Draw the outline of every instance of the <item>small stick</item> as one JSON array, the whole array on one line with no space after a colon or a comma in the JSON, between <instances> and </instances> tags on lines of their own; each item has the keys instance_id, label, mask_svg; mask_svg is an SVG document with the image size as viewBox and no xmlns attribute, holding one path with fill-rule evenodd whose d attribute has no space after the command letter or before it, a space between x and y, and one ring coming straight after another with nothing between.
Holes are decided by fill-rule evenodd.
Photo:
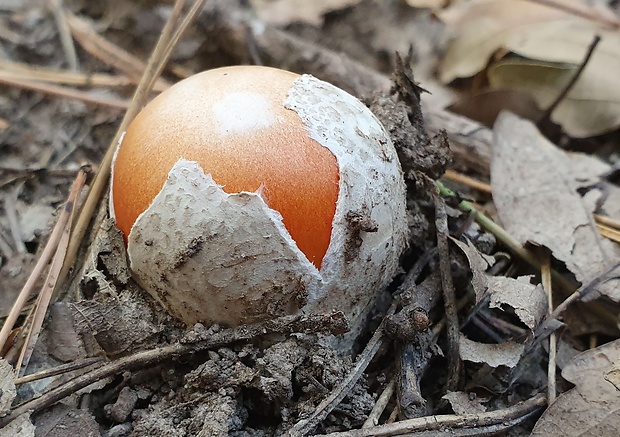
<instances>
[{"instance_id":1,"label":"small stick","mask_svg":"<svg viewBox=\"0 0 620 437\"><path fill-rule=\"evenodd\" d=\"M554 330L551 334L549 338L548 380L547 398L549 405L553 403L556 397L556 363L557 341L557 336ZM541 268L541 280L543 288L547 295L548 305L548 316L550 317L553 311L553 294L550 261L550 254L548 249L542 247L540 248Z\"/></svg>"},{"instance_id":2,"label":"small stick","mask_svg":"<svg viewBox=\"0 0 620 437\"><path fill-rule=\"evenodd\" d=\"M383 437L403 435L411 435L416 432L452 429L476 428L498 425L508 422L512 427L525 418L538 411L546 405L547 401L543 394L534 397L507 408L485 413L458 415L443 415L422 417L369 428L328 434L324 437ZM491 435L486 433L476 435Z\"/></svg>"},{"instance_id":3,"label":"small stick","mask_svg":"<svg viewBox=\"0 0 620 437\"><path fill-rule=\"evenodd\" d=\"M611 217L606 216L598 214L594 214L594 217L597 223L611 227L620 230L620 220L611 218Z\"/></svg>"},{"instance_id":4,"label":"small stick","mask_svg":"<svg viewBox=\"0 0 620 437\"><path fill-rule=\"evenodd\" d=\"M599 224L597 222L597 227L599 231L602 236L613 241L618 242L620 243L620 230L605 225Z\"/></svg>"},{"instance_id":5,"label":"small stick","mask_svg":"<svg viewBox=\"0 0 620 437\"><path fill-rule=\"evenodd\" d=\"M368 417L362 426L362 428L369 428L378 425L380 417L383 413L394 393L395 389L395 378L392 378L386 386L379 397L368 416Z\"/></svg>"},{"instance_id":6,"label":"small stick","mask_svg":"<svg viewBox=\"0 0 620 437\"><path fill-rule=\"evenodd\" d=\"M127 101L123 99L119 99L97 96L90 93L67 87L28 80L16 79L6 76L0 75L0 83L20 88L27 89L48 94L60 96L82 101L91 104L105 106L117 109L126 109L128 105Z\"/></svg>"},{"instance_id":7,"label":"small stick","mask_svg":"<svg viewBox=\"0 0 620 437\"><path fill-rule=\"evenodd\" d=\"M77 55L67 18L66 11L63 5L63 0L49 0L50 6L56 22L60 39L70 70L77 71L79 70L79 64Z\"/></svg>"},{"instance_id":8,"label":"small stick","mask_svg":"<svg viewBox=\"0 0 620 437\"><path fill-rule=\"evenodd\" d=\"M461 173L454 170L449 169L444 173L444 177L449 180L458 183L487 194L492 194L492 189L490 184L485 183L466 175Z\"/></svg>"},{"instance_id":9,"label":"small stick","mask_svg":"<svg viewBox=\"0 0 620 437\"><path fill-rule=\"evenodd\" d=\"M85 50L96 58L111 66L127 75L134 83L138 83L146 68L146 64L141 60L132 54L114 44L95 32L89 22L71 13L68 17L68 24L74 37ZM170 83L159 77L160 86L165 88L170 86Z\"/></svg>"},{"instance_id":10,"label":"small stick","mask_svg":"<svg viewBox=\"0 0 620 437\"><path fill-rule=\"evenodd\" d=\"M569 82L560 93L555 100L540 116L536 123L537 127L547 124L551 119L551 115L560 103L565 99L567 95L577 82L590 59L593 54L596 47L601 39L599 35L596 35L588 49L588 50L584 59Z\"/></svg>"},{"instance_id":11,"label":"small stick","mask_svg":"<svg viewBox=\"0 0 620 437\"><path fill-rule=\"evenodd\" d=\"M0 350L4 349L6 342L9 337L14 325L22 310L26 301L30 296L38 279L41 275L56 249L62 236L63 230L66 226L69 219L69 214L61 213L59 218L40 257L17 298L0 331ZM72 189L82 183L79 174L73 185ZM81 175L83 170L79 170Z\"/></svg>"},{"instance_id":12,"label":"small stick","mask_svg":"<svg viewBox=\"0 0 620 437\"><path fill-rule=\"evenodd\" d=\"M82 167L79 172L75 182L72 187L64 208L61 214L70 216L65 221L65 225L47 276L43 287L38 296L33 316L32 324L29 330L15 369L18 376L25 371L39 336L47 311L64 259L71 231L71 226L77 207L77 200L85 183L90 168Z\"/></svg>"},{"instance_id":13,"label":"small stick","mask_svg":"<svg viewBox=\"0 0 620 437\"><path fill-rule=\"evenodd\" d=\"M11 235L13 239L15 247L18 253L26 253L27 251L26 247L22 239L21 233L21 229L17 215L16 200L23 184L19 184L15 189L5 195L4 203L6 214L10 227Z\"/></svg>"},{"instance_id":14,"label":"small stick","mask_svg":"<svg viewBox=\"0 0 620 437\"><path fill-rule=\"evenodd\" d=\"M49 68L41 66L35 66L5 59L0 59L0 77L16 80L27 80L58 84L88 87L126 87L137 83L125 75L116 75L101 73L91 73L79 72ZM154 91L162 91L168 88L168 86L163 86L157 81Z\"/></svg>"},{"instance_id":15,"label":"small stick","mask_svg":"<svg viewBox=\"0 0 620 437\"><path fill-rule=\"evenodd\" d=\"M454 287L450 265L448 238L449 230L448 232L447 214L444 199L438 195L433 195L435 204L435 220L437 232L437 244L439 255L439 260L446 318L447 322L447 356L449 364L448 379L447 377L446 388L449 392L458 390L461 365L459 350L459 325Z\"/></svg>"},{"instance_id":16,"label":"small stick","mask_svg":"<svg viewBox=\"0 0 620 437\"><path fill-rule=\"evenodd\" d=\"M103 359L99 357L93 357L91 358L87 358L64 364L19 378L14 379L15 386L43 379L63 374L90 366L103 361Z\"/></svg>"}]
</instances>

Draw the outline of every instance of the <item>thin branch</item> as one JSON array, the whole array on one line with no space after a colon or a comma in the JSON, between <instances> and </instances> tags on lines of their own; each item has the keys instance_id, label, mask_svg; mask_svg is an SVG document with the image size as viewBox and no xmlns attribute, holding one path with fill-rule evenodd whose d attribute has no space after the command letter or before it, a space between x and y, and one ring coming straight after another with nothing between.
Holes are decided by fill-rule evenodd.
<instances>
[{"instance_id":1,"label":"thin branch","mask_svg":"<svg viewBox=\"0 0 620 437\"><path fill-rule=\"evenodd\" d=\"M64 364L19 378L14 379L15 386L43 379L63 374L88 367L97 363L101 363L103 359L99 357L92 357Z\"/></svg>"},{"instance_id":2,"label":"thin branch","mask_svg":"<svg viewBox=\"0 0 620 437\"><path fill-rule=\"evenodd\" d=\"M44 249L31 274L22 289L15 302L0 331L0 350L4 349L7 340L26 302L33 292L36 283L50 260L58 245L70 216L71 215L63 210L54 228ZM75 187L83 184L82 175L86 171L83 167L74 182L71 192L74 192Z\"/></svg>"},{"instance_id":3,"label":"thin branch","mask_svg":"<svg viewBox=\"0 0 620 437\"><path fill-rule=\"evenodd\" d=\"M536 125L539 127L544 124L548 123L551 119L551 115L560 103L566 98L567 94L571 91L578 80L593 54L596 47L601 39L599 35L596 35L588 49L588 50L584 59L569 82L560 93L554 101L541 115L537 121Z\"/></svg>"},{"instance_id":4,"label":"thin branch","mask_svg":"<svg viewBox=\"0 0 620 437\"><path fill-rule=\"evenodd\" d=\"M52 296L65 256L70 235L72 222L77 208L77 201L86 181L90 167L83 167L80 171L72 188L62 213L69 216L64 228L53 258L43 287L38 296L31 325L26 337L26 341L23 347L16 366L16 373L18 376L24 372L28 364L41 330Z\"/></svg>"},{"instance_id":5,"label":"thin branch","mask_svg":"<svg viewBox=\"0 0 620 437\"><path fill-rule=\"evenodd\" d=\"M370 428L378 425L380 417L383 413L387 405L394 394L395 388L395 380L393 377L386 386L379 397L376 402L363 425L362 428Z\"/></svg>"},{"instance_id":6,"label":"thin branch","mask_svg":"<svg viewBox=\"0 0 620 437\"><path fill-rule=\"evenodd\" d=\"M434 195L435 209L435 221L437 232L437 244L439 255L439 260L444 301L445 313L447 324L447 355L449 366L446 388L449 392L458 390L461 365L459 350L459 325L454 286L452 278L448 239L449 230L448 232L447 214L444 199L438 195Z\"/></svg>"},{"instance_id":7,"label":"thin branch","mask_svg":"<svg viewBox=\"0 0 620 437\"><path fill-rule=\"evenodd\" d=\"M62 47L63 47L69 68L73 71L79 71L79 64L77 55L67 18L67 12L64 7L62 0L49 0L50 6L56 22Z\"/></svg>"},{"instance_id":8,"label":"thin branch","mask_svg":"<svg viewBox=\"0 0 620 437\"><path fill-rule=\"evenodd\" d=\"M550 262L550 254L548 248L540 247L541 257L541 280L543 288L547 295L548 307L548 316L551 316L553 309L553 293ZM547 397L549 404L553 403L556 397L556 359L557 337L555 332L552 332L549 339L548 379L548 388Z\"/></svg>"},{"instance_id":9,"label":"thin branch","mask_svg":"<svg viewBox=\"0 0 620 437\"><path fill-rule=\"evenodd\" d=\"M546 405L547 401L544 395L538 395L532 398L505 409L485 413L460 415L448 415L430 416L406 420L385 425L362 429L328 434L326 437L385 437L403 435L410 435L417 432L439 430L449 430L471 428L477 428L498 425L511 421L513 426L521 421L519 419L526 418L538 411Z\"/></svg>"}]
</instances>

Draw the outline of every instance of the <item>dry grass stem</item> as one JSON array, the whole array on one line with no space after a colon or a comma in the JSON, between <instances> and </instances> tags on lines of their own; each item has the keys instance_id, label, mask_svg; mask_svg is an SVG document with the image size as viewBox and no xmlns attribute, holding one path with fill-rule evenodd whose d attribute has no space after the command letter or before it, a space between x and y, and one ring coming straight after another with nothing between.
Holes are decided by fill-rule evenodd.
<instances>
[{"instance_id":1,"label":"dry grass stem","mask_svg":"<svg viewBox=\"0 0 620 437\"><path fill-rule=\"evenodd\" d=\"M68 22L66 9L64 7L62 0L49 0L49 4L57 25L59 36L70 70L75 71L79 71L79 63L73 39L71 35L71 31Z\"/></svg>"},{"instance_id":2,"label":"dry grass stem","mask_svg":"<svg viewBox=\"0 0 620 437\"><path fill-rule=\"evenodd\" d=\"M64 259L71 231L71 226L77 207L77 199L83 188L90 168L81 168L73 185L61 215L69 217L65 221L65 225L62 231L61 237L52 260L45 282L35 304L31 326L27 330L27 334L25 343L21 351L16 367L16 374L19 376L25 371L41 331L43 324L52 296Z\"/></svg>"},{"instance_id":3,"label":"dry grass stem","mask_svg":"<svg viewBox=\"0 0 620 437\"><path fill-rule=\"evenodd\" d=\"M17 298L0 331L0 349L4 349L7 341L16 322L26 302L32 294L36 282L42 274L57 248L68 226L71 214L74 208L77 197L86 180L86 170L82 168L74 182L66 204L61 213L56 224L44 249L33 270Z\"/></svg>"},{"instance_id":4,"label":"dry grass stem","mask_svg":"<svg viewBox=\"0 0 620 437\"><path fill-rule=\"evenodd\" d=\"M111 88L135 85L137 82L124 75L115 75L100 73L86 73L53 69L16 62L5 59L0 59L0 77L15 80L35 81L57 84L90 87L107 87ZM160 92L168 88L167 84L163 84L158 81L154 87L154 91Z\"/></svg>"},{"instance_id":5,"label":"dry grass stem","mask_svg":"<svg viewBox=\"0 0 620 437\"><path fill-rule=\"evenodd\" d=\"M104 106L119 109L126 109L128 105L127 101L123 99L98 96L91 93L57 85L50 84L28 80L25 80L3 75L0 72L0 83L20 88L41 92L47 94L70 98L92 104Z\"/></svg>"},{"instance_id":6,"label":"dry grass stem","mask_svg":"<svg viewBox=\"0 0 620 437\"><path fill-rule=\"evenodd\" d=\"M547 398L550 405L556 399L556 362L557 340L557 336L554 331L549 338L549 349L548 372L548 383ZM543 287L548 299L548 316L551 316L553 309L553 293L549 251L545 248L540 248L541 256L541 280Z\"/></svg>"},{"instance_id":7,"label":"dry grass stem","mask_svg":"<svg viewBox=\"0 0 620 437\"><path fill-rule=\"evenodd\" d=\"M445 173L443 177L448 180L452 181L487 194L491 194L492 190L491 185L480 181L457 171L448 169Z\"/></svg>"},{"instance_id":8,"label":"dry grass stem","mask_svg":"<svg viewBox=\"0 0 620 437\"><path fill-rule=\"evenodd\" d=\"M88 21L69 13L68 18L68 22L73 35L83 49L96 58L124 73L135 83L139 83L146 69L146 64L138 58L125 50L112 43L103 37L97 34ZM165 89L171 85L162 78L158 78L158 88Z\"/></svg>"},{"instance_id":9,"label":"dry grass stem","mask_svg":"<svg viewBox=\"0 0 620 437\"><path fill-rule=\"evenodd\" d=\"M370 428L378 425L380 417L383 413L389 402L394 394L396 385L395 382L395 378L392 378L384 389L379 397L376 402L363 425L362 428Z\"/></svg>"}]
</instances>

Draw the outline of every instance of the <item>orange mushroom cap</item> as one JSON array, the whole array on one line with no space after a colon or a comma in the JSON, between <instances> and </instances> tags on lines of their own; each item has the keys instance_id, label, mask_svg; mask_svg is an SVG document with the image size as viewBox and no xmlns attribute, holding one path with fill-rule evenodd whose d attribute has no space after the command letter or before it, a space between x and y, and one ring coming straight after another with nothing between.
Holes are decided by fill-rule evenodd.
<instances>
[{"instance_id":1,"label":"orange mushroom cap","mask_svg":"<svg viewBox=\"0 0 620 437\"><path fill-rule=\"evenodd\" d=\"M288 92L298 75L269 67L239 66L215 69L195 75L178 83L161 94L145 107L129 126L117 153L113 171L112 203L117 224L126 240L138 216L147 209L156 195L160 192L173 165L181 158L197 162L228 193L259 191L269 207L279 212L288 231L298 247L318 269L329 246L339 190L339 167L334 155L311 137L297 113L284 107Z\"/></svg>"}]
</instances>

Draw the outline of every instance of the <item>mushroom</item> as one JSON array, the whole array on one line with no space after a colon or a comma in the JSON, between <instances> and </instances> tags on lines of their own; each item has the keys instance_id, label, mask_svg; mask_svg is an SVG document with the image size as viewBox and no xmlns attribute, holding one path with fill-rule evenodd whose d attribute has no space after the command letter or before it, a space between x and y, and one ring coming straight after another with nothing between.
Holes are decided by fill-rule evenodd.
<instances>
[{"instance_id":1,"label":"mushroom","mask_svg":"<svg viewBox=\"0 0 620 437\"><path fill-rule=\"evenodd\" d=\"M111 215L124 235L131 269L137 282L172 314L187 323L215 323L232 326L305 311L318 312L342 310L354 325L366 314L378 292L391 281L407 243L408 232L405 214L405 185L397 155L388 134L369 109L347 92L313 77L267 67L241 66L210 70L181 81L152 100L132 122L120 142L113 164L110 204Z\"/></svg>"}]
</instances>

